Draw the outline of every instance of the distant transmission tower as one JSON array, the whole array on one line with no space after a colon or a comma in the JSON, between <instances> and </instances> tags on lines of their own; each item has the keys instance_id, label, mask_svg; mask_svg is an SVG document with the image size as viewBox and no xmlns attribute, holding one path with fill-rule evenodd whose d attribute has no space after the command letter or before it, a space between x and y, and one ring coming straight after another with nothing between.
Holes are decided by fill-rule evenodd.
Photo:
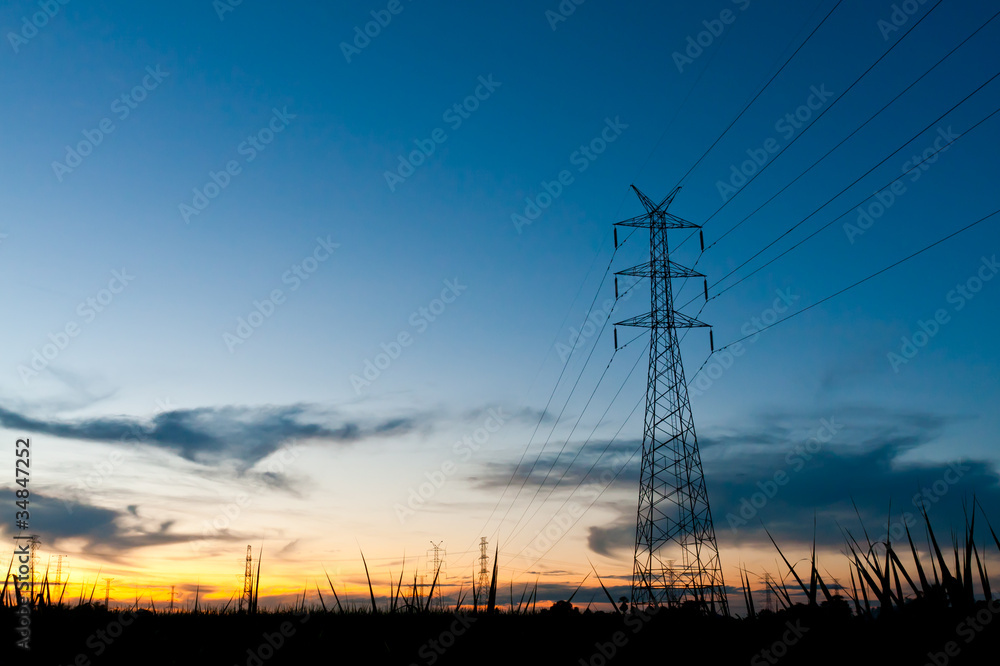
<instances>
[{"instance_id":1,"label":"distant transmission tower","mask_svg":"<svg viewBox=\"0 0 1000 666\"><path fill-rule=\"evenodd\" d=\"M57 557L56 573L55 574L56 582L56 586L60 588L64 591L65 587L65 584L62 579L62 566L64 559L66 556L62 554L58 554Z\"/></svg>"},{"instance_id":2,"label":"distant transmission tower","mask_svg":"<svg viewBox=\"0 0 1000 666\"><path fill-rule=\"evenodd\" d=\"M776 612L776 606L774 598L773 583L773 579L769 573L765 573L763 577L763 581L765 585L765 600L764 609L772 612Z\"/></svg>"},{"instance_id":3,"label":"distant transmission tower","mask_svg":"<svg viewBox=\"0 0 1000 666\"><path fill-rule=\"evenodd\" d=\"M106 577L104 579L106 583L105 606L106 609L110 610L109 603L109 599L111 586L111 582L115 579Z\"/></svg>"},{"instance_id":4,"label":"distant transmission tower","mask_svg":"<svg viewBox=\"0 0 1000 666\"><path fill-rule=\"evenodd\" d=\"M481 596L483 590L488 590L490 585L489 558L487 551L488 542L486 537L481 537L480 546L481 553L479 559L480 566L477 587Z\"/></svg>"},{"instance_id":5,"label":"distant transmission tower","mask_svg":"<svg viewBox=\"0 0 1000 666\"><path fill-rule=\"evenodd\" d=\"M38 535L30 535L29 539L30 555L30 559L29 564L30 568L29 577L30 575L29 587L30 591L29 596L31 605L35 605L36 575L38 568L39 547L42 543Z\"/></svg>"},{"instance_id":6,"label":"distant transmission tower","mask_svg":"<svg viewBox=\"0 0 1000 666\"><path fill-rule=\"evenodd\" d=\"M651 312L615 324L651 328L648 376L631 601L633 606L674 606L694 601L701 609L728 615L727 599L677 335L678 328L708 327L703 323L674 310L672 278L705 277L669 260L668 229L701 228L666 211L680 188L672 192L658 205L633 186L647 213L615 224L649 230L650 261L615 274L650 278Z\"/></svg>"},{"instance_id":7,"label":"distant transmission tower","mask_svg":"<svg viewBox=\"0 0 1000 666\"><path fill-rule=\"evenodd\" d=\"M431 541L433 554L431 563L433 568L429 575L433 582L436 577L436 584L434 584L434 588L438 595L439 602L442 598L441 590L445 576L444 567L444 562L442 554L443 550L441 547L442 542L435 543Z\"/></svg>"},{"instance_id":8,"label":"distant transmission tower","mask_svg":"<svg viewBox=\"0 0 1000 666\"><path fill-rule=\"evenodd\" d=\"M248 544L245 565L243 592L240 600L239 609L241 612L245 602L248 613L252 607L253 596L252 553L252 547Z\"/></svg>"}]
</instances>

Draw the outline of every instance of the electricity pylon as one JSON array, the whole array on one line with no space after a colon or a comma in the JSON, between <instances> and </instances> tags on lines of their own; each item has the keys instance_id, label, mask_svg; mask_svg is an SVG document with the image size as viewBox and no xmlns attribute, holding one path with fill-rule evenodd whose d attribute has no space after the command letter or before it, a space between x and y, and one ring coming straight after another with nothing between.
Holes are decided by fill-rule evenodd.
<instances>
[{"instance_id":1,"label":"electricity pylon","mask_svg":"<svg viewBox=\"0 0 1000 666\"><path fill-rule=\"evenodd\" d=\"M245 604L248 614L253 606L253 577L252 548L250 544L247 547L243 580L243 589L239 605L239 609L241 612Z\"/></svg>"},{"instance_id":2,"label":"electricity pylon","mask_svg":"<svg viewBox=\"0 0 1000 666\"><path fill-rule=\"evenodd\" d=\"M480 596L483 590L488 590L490 585L489 557L487 553L487 547L488 543L487 539L484 535L480 542L480 556L479 558L480 566L478 578L478 587Z\"/></svg>"},{"instance_id":3,"label":"electricity pylon","mask_svg":"<svg viewBox=\"0 0 1000 666\"><path fill-rule=\"evenodd\" d=\"M615 324L651 328L648 376L631 601L633 607L658 606L677 606L691 602L701 609L728 615L727 599L676 329L709 326L674 309L672 279L705 277L669 260L668 230L701 228L666 211L680 188L676 188L658 205L633 186L647 213L616 223L617 226L649 229L650 261L615 274L650 278L650 312Z\"/></svg>"}]
</instances>

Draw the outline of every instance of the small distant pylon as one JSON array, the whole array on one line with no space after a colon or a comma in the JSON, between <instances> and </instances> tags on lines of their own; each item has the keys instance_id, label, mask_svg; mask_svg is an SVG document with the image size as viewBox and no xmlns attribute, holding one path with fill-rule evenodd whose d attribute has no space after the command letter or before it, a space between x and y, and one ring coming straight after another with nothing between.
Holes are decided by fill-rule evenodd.
<instances>
[{"instance_id":1,"label":"small distant pylon","mask_svg":"<svg viewBox=\"0 0 1000 666\"><path fill-rule=\"evenodd\" d=\"M105 608L109 610L110 609L109 604L110 591L111 587L111 582L115 579L113 578L106 577L104 578L106 585L105 604Z\"/></svg>"},{"instance_id":2,"label":"small distant pylon","mask_svg":"<svg viewBox=\"0 0 1000 666\"><path fill-rule=\"evenodd\" d=\"M477 589L480 595L490 587L489 557L487 551L488 542L486 537L482 536L480 543L480 555L479 559L480 567L478 576Z\"/></svg>"},{"instance_id":3,"label":"small distant pylon","mask_svg":"<svg viewBox=\"0 0 1000 666\"><path fill-rule=\"evenodd\" d=\"M253 598L253 572L252 549L251 545L248 545L246 554L244 578L244 582L242 595L240 599L239 610L242 611L245 603L247 611L251 611Z\"/></svg>"},{"instance_id":4,"label":"small distant pylon","mask_svg":"<svg viewBox=\"0 0 1000 666\"><path fill-rule=\"evenodd\" d=\"M170 597L169 612L172 613L174 612L175 586L171 585L170 590Z\"/></svg>"},{"instance_id":5,"label":"small distant pylon","mask_svg":"<svg viewBox=\"0 0 1000 666\"><path fill-rule=\"evenodd\" d=\"M776 612L773 585L773 579L769 573L764 573L763 578L763 582L765 586L765 600L764 609L772 612Z\"/></svg>"},{"instance_id":6,"label":"small distant pylon","mask_svg":"<svg viewBox=\"0 0 1000 666\"><path fill-rule=\"evenodd\" d=\"M30 592L29 596L32 606L35 602L36 578L36 572L38 568L39 547L42 543L38 535L30 535L29 540L30 551L29 572L29 586Z\"/></svg>"},{"instance_id":7,"label":"small distant pylon","mask_svg":"<svg viewBox=\"0 0 1000 666\"><path fill-rule=\"evenodd\" d=\"M444 551L441 546L443 541L435 543L431 541L433 554L431 562L432 568L429 574L433 582L436 578L436 583L433 583L435 592L437 593L439 601L442 599L441 589L445 578L444 563L443 555Z\"/></svg>"}]
</instances>

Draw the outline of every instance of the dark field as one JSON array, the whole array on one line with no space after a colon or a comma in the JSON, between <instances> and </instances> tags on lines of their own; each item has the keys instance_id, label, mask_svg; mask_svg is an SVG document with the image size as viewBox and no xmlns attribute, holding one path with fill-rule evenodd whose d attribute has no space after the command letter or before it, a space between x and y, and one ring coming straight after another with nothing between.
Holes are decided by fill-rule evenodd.
<instances>
[{"instance_id":1,"label":"dark field","mask_svg":"<svg viewBox=\"0 0 1000 666\"><path fill-rule=\"evenodd\" d=\"M877 663L886 664L995 664L1000 653L1000 622L994 622L1000 602L980 602L968 612L939 611L918 600L879 618L859 617L842 601L814 606L797 605L774 614L763 612L754 620L691 615L679 610L664 610L649 616L555 610L516 614L495 614L323 612L247 614L112 612L86 606L74 609L40 608L32 616L32 643L30 653L15 648L14 615L4 608L1 663L88 666L106 664L208 664L252 666L284 664L592 664L672 663L757 664Z\"/></svg>"}]
</instances>

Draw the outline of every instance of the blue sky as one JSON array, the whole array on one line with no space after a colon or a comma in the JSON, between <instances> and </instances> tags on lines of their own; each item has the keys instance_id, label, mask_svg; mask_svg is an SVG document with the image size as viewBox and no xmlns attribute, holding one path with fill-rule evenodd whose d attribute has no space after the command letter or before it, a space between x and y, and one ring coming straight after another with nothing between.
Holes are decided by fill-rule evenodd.
<instances>
[{"instance_id":1,"label":"blue sky","mask_svg":"<svg viewBox=\"0 0 1000 666\"><path fill-rule=\"evenodd\" d=\"M530 437L529 465L547 439L540 470L563 443L587 462L624 423L618 442L636 443L642 412L629 413L644 392L642 338L615 354L603 383L596 381L612 357L611 331L584 337L560 379L565 348L591 308L615 296L604 274L642 261L649 248L639 233L612 255L612 223L642 212L631 183L658 200L682 184L670 212L705 225L706 253L691 239L674 256L708 275L711 296L843 212L815 238L710 301L698 317L712 325L717 348L747 335L783 295L794 313L996 210L996 117L965 133L997 108L1000 85L993 81L943 119L935 120L995 74L997 24L991 23L817 166L720 240L992 16L990 8L945 1L893 16L893 3L845 0L729 130L729 125L836 2L583 3L558 21L559 3L349 3L336 7L246 1L233 7L201 0L150 6L119 2L52 4L44 21L37 2L11 2L0 12L6 128L3 134L0 290L7 305L0 384L5 439L31 434L38 445L35 487L42 497L71 499L93 507L94 526L115 532L137 579L158 571L203 572L186 543L242 489L259 498L232 529L207 539L219 570L227 571L247 542L264 540L291 563L353 558L357 539L386 561L444 538L465 571L481 531L513 556L528 539L508 536L534 489L534 477L501 526L512 491L487 520ZM873 451L885 451L883 473L820 498L794 486L765 520L788 521L787 540L805 538L792 516L813 514L841 517L853 491L865 497L872 520L882 520L891 495L910 503L896 477L934 479L956 459L976 460L979 495L996 498L997 352L999 281L984 281L970 299L953 290L993 271L999 236L994 218L752 340L728 368L718 353L703 368L717 374L691 395L716 514L724 514L755 489L754 465L765 471L828 417L846 424L811 480L841 475ZM593 551L609 571L626 572L635 489L626 472L551 553L552 581L570 581ZM90 565L107 555L49 509L52 524L37 526L54 548ZM393 507L449 460L457 469L412 519L400 522ZM132 456L86 494L71 490L81 473L118 449ZM467 461L455 454L455 443L483 428L491 408L510 416ZM859 234L857 205L898 178L892 203ZM766 170L729 200L718 183L764 152ZM884 159L884 163L720 286L715 283ZM942 322L913 358L894 367L890 358L940 310ZM682 343L689 378L709 356L708 334L696 329ZM724 561L749 560L736 546L761 540L717 525ZM649 292L641 285L610 314L613 322L642 313ZM265 465L295 440L303 454L268 477ZM903 173L940 136L956 141L915 172ZM23 372L63 332L66 344L35 374ZM691 316L699 312L701 285L691 283L677 297ZM140 444L108 435L138 424L147 428ZM528 225L525 208L558 193ZM555 514L562 484L537 517ZM898 45L845 95L858 77L898 41ZM127 540L159 534L157 547ZM424 146L412 172L398 169ZM190 483L200 501L176 493ZM640 333L620 328L622 343Z\"/></svg>"}]
</instances>

